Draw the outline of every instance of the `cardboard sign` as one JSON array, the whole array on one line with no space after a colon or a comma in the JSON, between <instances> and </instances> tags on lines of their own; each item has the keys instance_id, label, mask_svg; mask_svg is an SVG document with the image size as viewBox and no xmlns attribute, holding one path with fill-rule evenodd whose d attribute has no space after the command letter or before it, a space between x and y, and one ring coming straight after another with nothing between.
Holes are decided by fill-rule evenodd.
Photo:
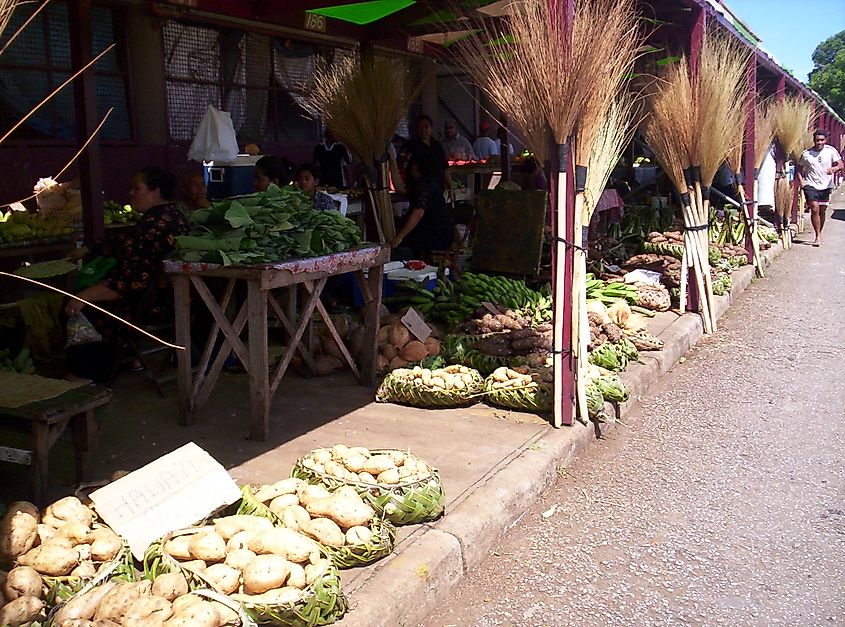
<instances>
[{"instance_id":1,"label":"cardboard sign","mask_svg":"<svg viewBox=\"0 0 845 627\"><path fill-rule=\"evenodd\" d=\"M27 210L25 206L22 203L18 202L14 202L9 205L9 207L12 211L19 212L26 212Z\"/></svg>"},{"instance_id":2,"label":"cardboard sign","mask_svg":"<svg viewBox=\"0 0 845 627\"><path fill-rule=\"evenodd\" d=\"M192 442L93 492L90 496L100 517L119 534L126 538L135 557L141 561L147 546L167 533L193 525L218 509L237 500L242 494L223 466Z\"/></svg>"},{"instance_id":3,"label":"cardboard sign","mask_svg":"<svg viewBox=\"0 0 845 627\"><path fill-rule=\"evenodd\" d=\"M408 312L401 319L401 321L410 332L421 342L425 342L431 334L431 329L422 317L411 307Z\"/></svg>"},{"instance_id":4,"label":"cardboard sign","mask_svg":"<svg viewBox=\"0 0 845 627\"><path fill-rule=\"evenodd\" d=\"M495 316L500 314L500 312L496 306L489 302L485 301L486 302L482 302L482 306L490 313Z\"/></svg>"}]
</instances>

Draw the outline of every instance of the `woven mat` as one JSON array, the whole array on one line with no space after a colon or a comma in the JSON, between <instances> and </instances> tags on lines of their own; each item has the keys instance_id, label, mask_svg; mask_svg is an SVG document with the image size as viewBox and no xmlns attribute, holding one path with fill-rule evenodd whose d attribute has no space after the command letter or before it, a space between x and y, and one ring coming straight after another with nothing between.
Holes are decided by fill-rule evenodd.
<instances>
[{"instance_id":1,"label":"woven mat","mask_svg":"<svg viewBox=\"0 0 845 627\"><path fill-rule=\"evenodd\" d=\"M35 375L21 374L10 372L0 371L0 408L17 408L31 403L55 398L73 389L84 386L85 382L69 381L42 377Z\"/></svg>"}]
</instances>

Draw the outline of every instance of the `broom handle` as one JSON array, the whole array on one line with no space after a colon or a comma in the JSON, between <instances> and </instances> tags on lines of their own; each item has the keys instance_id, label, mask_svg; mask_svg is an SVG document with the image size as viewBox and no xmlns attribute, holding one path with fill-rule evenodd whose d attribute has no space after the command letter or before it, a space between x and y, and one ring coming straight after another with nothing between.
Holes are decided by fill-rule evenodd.
<instances>
[{"instance_id":1,"label":"broom handle","mask_svg":"<svg viewBox=\"0 0 845 627\"><path fill-rule=\"evenodd\" d=\"M586 370L581 368L583 363L581 348L582 344L581 337L585 331L582 325L581 307L582 303L582 292L585 296L586 256L584 252L583 229L584 192L575 195L574 230L574 238L576 246L574 251L575 263L573 270L572 307L572 339L571 343L576 365L576 398L578 413L584 421L589 420L589 415L586 390Z\"/></svg>"}]
</instances>

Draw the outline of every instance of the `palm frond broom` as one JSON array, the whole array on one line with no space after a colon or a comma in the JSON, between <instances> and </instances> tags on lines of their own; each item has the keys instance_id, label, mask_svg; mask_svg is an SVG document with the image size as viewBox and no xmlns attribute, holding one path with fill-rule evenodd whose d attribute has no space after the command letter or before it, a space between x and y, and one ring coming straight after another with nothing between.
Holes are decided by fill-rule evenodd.
<instances>
[{"instance_id":1,"label":"palm frond broom","mask_svg":"<svg viewBox=\"0 0 845 627\"><path fill-rule=\"evenodd\" d=\"M315 69L314 86L309 93L308 106L311 113L322 117L338 138L360 158L367 167L366 178L381 243L391 241L395 235L394 217L387 186L387 172L386 149L402 118L407 112L419 89L419 83L414 81L408 68L402 61L379 57L361 59L357 54L337 62L321 64Z\"/></svg>"},{"instance_id":2,"label":"palm frond broom","mask_svg":"<svg viewBox=\"0 0 845 627\"><path fill-rule=\"evenodd\" d=\"M681 308L685 308L688 288L687 269L691 269L696 284L705 332L712 333L716 326L715 307L708 255L709 189L718 169L742 138L734 133L739 110L745 107L746 71L749 55L738 42L721 33L709 31L704 38L697 70L694 74L685 56L671 67L662 82L658 83L650 100L650 115L643 129L648 143L669 175L681 195L685 228L685 255L682 261Z\"/></svg>"}]
</instances>

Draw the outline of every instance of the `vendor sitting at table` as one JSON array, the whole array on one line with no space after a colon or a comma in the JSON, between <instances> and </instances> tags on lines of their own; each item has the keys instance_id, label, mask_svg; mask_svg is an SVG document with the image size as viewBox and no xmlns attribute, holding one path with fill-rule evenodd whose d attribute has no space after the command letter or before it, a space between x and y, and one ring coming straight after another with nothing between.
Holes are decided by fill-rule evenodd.
<instances>
[{"instance_id":1,"label":"vendor sitting at table","mask_svg":"<svg viewBox=\"0 0 845 627\"><path fill-rule=\"evenodd\" d=\"M254 173L254 178L256 191L263 192L272 184L282 187L289 185L292 181L292 168L290 162L286 159L270 155L266 155L258 160L255 164Z\"/></svg>"},{"instance_id":2,"label":"vendor sitting at table","mask_svg":"<svg viewBox=\"0 0 845 627\"><path fill-rule=\"evenodd\" d=\"M116 263L105 279L80 291L77 296L107 309L124 320L138 324L136 318L143 304L144 324L160 321L172 321L172 291L163 283L162 260L175 248L175 237L188 233L189 225L185 216L172 202L175 185L172 175L157 167L145 167L134 176L130 193L130 203L134 210L142 214L134 230L92 247L90 254L116 258ZM110 380L120 348L126 345L131 329L76 299L68 299L64 311L69 318L83 313L100 334L103 341L68 347L66 357L71 377L103 382ZM78 258L89 251L79 248ZM154 282L160 282L157 289L149 289Z\"/></svg>"},{"instance_id":3,"label":"vendor sitting at table","mask_svg":"<svg viewBox=\"0 0 845 627\"><path fill-rule=\"evenodd\" d=\"M182 185L182 190L183 200L177 204L178 208L186 214L201 209L205 209L212 206L208 196L203 174L198 172L187 175L184 179Z\"/></svg>"},{"instance_id":4,"label":"vendor sitting at table","mask_svg":"<svg viewBox=\"0 0 845 627\"><path fill-rule=\"evenodd\" d=\"M314 210L333 210L337 209L337 205L333 198L328 194L317 189L320 183L320 170L313 164L307 163L302 165L297 169L296 176L296 186L307 195L312 198Z\"/></svg>"},{"instance_id":5,"label":"vendor sitting at table","mask_svg":"<svg viewBox=\"0 0 845 627\"><path fill-rule=\"evenodd\" d=\"M410 208L401 227L391 242L395 259L423 259L435 251L449 250L455 238L455 226L445 201L440 177L441 173L437 163L427 155L418 155L410 160L408 168L408 179L406 183L408 190Z\"/></svg>"}]
</instances>

